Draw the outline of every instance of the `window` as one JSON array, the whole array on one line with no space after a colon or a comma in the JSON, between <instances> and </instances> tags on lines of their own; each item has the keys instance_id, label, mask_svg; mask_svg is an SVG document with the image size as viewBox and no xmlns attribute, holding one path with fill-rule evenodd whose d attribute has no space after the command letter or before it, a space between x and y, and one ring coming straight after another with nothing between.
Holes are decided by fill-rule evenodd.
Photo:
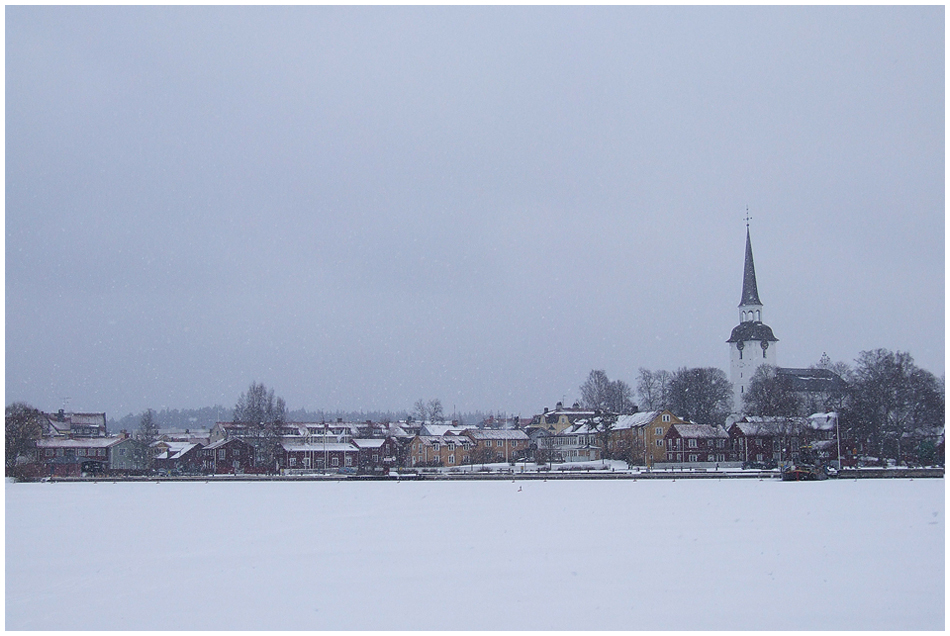
<instances>
[{"instance_id":1,"label":"window","mask_svg":"<svg viewBox=\"0 0 950 636\"><path fill-rule=\"evenodd\" d=\"M223 460L225 459L226 455L226 450L224 449L219 449L218 452L218 459Z\"/></svg>"},{"instance_id":2,"label":"window","mask_svg":"<svg viewBox=\"0 0 950 636\"><path fill-rule=\"evenodd\" d=\"M119 448L119 455L124 457L126 453L126 449L125 448L121 448L120 450Z\"/></svg>"},{"instance_id":3,"label":"window","mask_svg":"<svg viewBox=\"0 0 950 636\"><path fill-rule=\"evenodd\" d=\"M655 435L657 436L661 436L665 433L663 433L663 428L661 427L656 427L655 430Z\"/></svg>"},{"instance_id":4,"label":"window","mask_svg":"<svg viewBox=\"0 0 950 636\"><path fill-rule=\"evenodd\" d=\"M433 443L433 450L435 451L439 451L440 447L439 443Z\"/></svg>"},{"instance_id":5,"label":"window","mask_svg":"<svg viewBox=\"0 0 950 636\"><path fill-rule=\"evenodd\" d=\"M688 442L688 447L691 448L697 448L697 440L695 439L689 439Z\"/></svg>"},{"instance_id":6,"label":"window","mask_svg":"<svg viewBox=\"0 0 950 636\"><path fill-rule=\"evenodd\" d=\"M663 440L661 439L657 439L656 442L656 446L658 447L662 447L663 445Z\"/></svg>"},{"instance_id":7,"label":"window","mask_svg":"<svg viewBox=\"0 0 950 636\"><path fill-rule=\"evenodd\" d=\"M77 455L82 456L86 456L86 449L83 449L81 448L77 450Z\"/></svg>"},{"instance_id":8,"label":"window","mask_svg":"<svg viewBox=\"0 0 950 636\"><path fill-rule=\"evenodd\" d=\"M455 462L455 456L456 455L452 454L448 456L447 464L454 464Z\"/></svg>"},{"instance_id":9,"label":"window","mask_svg":"<svg viewBox=\"0 0 950 636\"><path fill-rule=\"evenodd\" d=\"M670 422L670 415L668 414L663 414L661 418L661 421L664 422Z\"/></svg>"},{"instance_id":10,"label":"window","mask_svg":"<svg viewBox=\"0 0 950 636\"><path fill-rule=\"evenodd\" d=\"M350 455L346 455L344 461L346 467L351 467L352 465L352 456Z\"/></svg>"},{"instance_id":11,"label":"window","mask_svg":"<svg viewBox=\"0 0 950 636\"><path fill-rule=\"evenodd\" d=\"M339 459L338 457L335 457L331 458L331 466L334 467L338 467L339 465Z\"/></svg>"},{"instance_id":12,"label":"window","mask_svg":"<svg viewBox=\"0 0 950 636\"><path fill-rule=\"evenodd\" d=\"M373 454L372 457L372 461L373 463L377 463L379 460L379 455L377 454Z\"/></svg>"},{"instance_id":13,"label":"window","mask_svg":"<svg viewBox=\"0 0 950 636\"><path fill-rule=\"evenodd\" d=\"M293 467L296 465L296 458L294 457L290 457L289 462L290 466Z\"/></svg>"},{"instance_id":14,"label":"window","mask_svg":"<svg viewBox=\"0 0 950 636\"><path fill-rule=\"evenodd\" d=\"M496 441L496 446L498 447L502 447L503 445L503 440L500 439Z\"/></svg>"},{"instance_id":15,"label":"window","mask_svg":"<svg viewBox=\"0 0 950 636\"><path fill-rule=\"evenodd\" d=\"M698 455L692 454L691 453L688 457L688 461L691 462L697 462L698 460Z\"/></svg>"},{"instance_id":16,"label":"window","mask_svg":"<svg viewBox=\"0 0 950 636\"><path fill-rule=\"evenodd\" d=\"M454 451L455 445L454 443L448 443L448 450L450 451Z\"/></svg>"}]
</instances>

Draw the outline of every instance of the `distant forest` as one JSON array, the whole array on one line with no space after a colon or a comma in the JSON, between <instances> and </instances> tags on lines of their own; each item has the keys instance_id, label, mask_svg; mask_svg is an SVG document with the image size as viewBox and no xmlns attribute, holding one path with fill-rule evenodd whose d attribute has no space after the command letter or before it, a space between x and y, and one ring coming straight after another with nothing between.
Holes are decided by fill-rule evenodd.
<instances>
[{"instance_id":1,"label":"distant forest","mask_svg":"<svg viewBox=\"0 0 950 636\"><path fill-rule=\"evenodd\" d=\"M233 408L218 405L196 409L165 409L153 411L154 420L161 431L210 430L218 421L231 421L233 416ZM286 419L291 422L311 422L334 421L341 418L348 422L364 422L368 420L375 422L384 422L406 420L409 411L309 411L305 409L287 410ZM130 413L120 418L108 418L107 422L109 433L116 433L122 430L133 432L139 428L143 413L135 414ZM475 412L456 414L464 426L476 426L491 416L492 413ZM446 419L451 420L452 416L447 414Z\"/></svg>"}]
</instances>

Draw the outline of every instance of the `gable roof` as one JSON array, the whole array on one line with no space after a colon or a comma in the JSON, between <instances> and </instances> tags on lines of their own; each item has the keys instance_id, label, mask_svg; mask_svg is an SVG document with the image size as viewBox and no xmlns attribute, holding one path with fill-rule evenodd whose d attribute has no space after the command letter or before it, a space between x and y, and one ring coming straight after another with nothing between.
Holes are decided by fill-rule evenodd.
<instances>
[{"instance_id":1,"label":"gable roof","mask_svg":"<svg viewBox=\"0 0 950 636\"><path fill-rule=\"evenodd\" d=\"M741 434L747 436L765 436L784 435L800 430L804 424L806 418L774 416L746 416L732 424L731 430L735 429Z\"/></svg>"},{"instance_id":2,"label":"gable roof","mask_svg":"<svg viewBox=\"0 0 950 636\"><path fill-rule=\"evenodd\" d=\"M686 438L727 438L730 436L720 427L705 424L677 423L671 426L667 434L668 435L674 431L681 437Z\"/></svg>"}]
</instances>

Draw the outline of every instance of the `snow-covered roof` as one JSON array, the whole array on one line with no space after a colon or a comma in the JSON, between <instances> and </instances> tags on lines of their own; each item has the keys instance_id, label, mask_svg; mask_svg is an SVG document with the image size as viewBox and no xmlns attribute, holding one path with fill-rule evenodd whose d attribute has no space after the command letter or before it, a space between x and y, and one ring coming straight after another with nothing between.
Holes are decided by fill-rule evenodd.
<instances>
[{"instance_id":1,"label":"snow-covered roof","mask_svg":"<svg viewBox=\"0 0 950 636\"><path fill-rule=\"evenodd\" d=\"M498 439L521 440L527 440L528 436L523 430L517 429L467 429L464 434L476 440L483 439Z\"/></svg>"},{"instance_id":2,"label":"snow-covered roof","mask_svg":"<svg viewBox=\"0 0 950 636\"><path fill-rule=\"evenodd\" d=\"M834 430L837 423L837 412L830 412L828 413L816 413L809 416L808 419L809 425L816 430Z\"/></svg>"},{"instance_id":3,"label":"snow-covered roof","mask_svg":"<svg viewBox=\"0 0 950 636\"><path fill-rule=\"evenodd\" d=\"M618 417L617 421L613 427L614 430L620 430L634 428L647 425L659 416L663 412L660 410L647 411L626 415L622 415Z\"/></svg>"},{"instance_id":4,"label":"snow-covered roof","mask_svg":"<svg viewBox=\"0 0 950 636\"><path fill-rule=\"evenodd\" d=\"M175 448L170 447L167 452L167 459L178 459L199 445L195 443L183 443L181 444L177 444Z\"/></svg>"},{"instance_id":5,"label":"snow-covered roof","mask_svg":"<svg viewBox=\"0 0 950 636\"><path fill-rule=\"evenodd\" d=\"M747 416L733 424L745 436L766 435L787 434L800 428L804 425L804 418L793 417L760 416Z\"/></svg>"},{"instance_id":6,"label":"snow-covered roof","mask_svg":"<svg viewBox=\"0 0 950 636\"><path fill-rule=\"evenodd\" d=\"M464 429L462 427L450 425L425 423L421 428L429 435L445 435L446 433L457 434L462 433Z\"/></svg>"},{"instance_id":7,"label":"snow-covered roof","mask_svg":"<svg viewBox=\"0 0 950 636\"><path fill-rule=\"evenodd\" d=\"M320 443L310 444L288 443L282 443L281 445L284 450L288 452L346 452L358 452L358 448L352 444L348 443Z\"/></svg>"},{"instance_id":8,"label":"snow-covered roof","mask_svg":"<svg viewBox=\"0 0 950 636\"><path fill-rule=\"evenodd\" d=\"M675 428L681 437L688 438L727 438L730 436L722 428L704 424L689 424L677 423L671 426L671 430Z\"/></svg>"},{"instance_id":9,"label":"snow-covered roof","mask_svg":"<svg viewBox=\"0 0 950 636\"><path fill-rule=\"evenodd\" d=\"M361 439L353 439L352 442L355 445L360 448L379 448L386 442L386 438L365 438Z\"/></svg>"},{"instance_id":10,"label":"snow-covered roof","mask_svg":"<svg viewBox=\"0 0 950 636\"><path fill-rule=\"evenodd\" d=\"M229 443L236 442L242 443L246 445L252 445L245 440L241 438L235 437L218 440L210 444L203 449L206 450L211 450L216 449Z\"/></svg>"},{"instance_id":11,"label":"snow-covered roof","mask_svg":"<svg viewBox=\"0 0 950 636\"><path fill-rule=\"evenodd\" d=\"M96 437L92 438L63 439L59 438L45 438L37 440L36 445L39 448L101 448L108 447L126 440L128 438L112 437Z\"/></svg>"}]
</instances>

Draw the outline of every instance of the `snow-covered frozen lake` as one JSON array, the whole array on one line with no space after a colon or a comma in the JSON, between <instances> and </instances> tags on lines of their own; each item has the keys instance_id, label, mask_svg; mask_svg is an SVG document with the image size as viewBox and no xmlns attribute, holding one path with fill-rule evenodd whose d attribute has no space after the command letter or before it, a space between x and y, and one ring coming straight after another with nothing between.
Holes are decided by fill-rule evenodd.
<instances>
[{"instance_id":1,"label":"snow-covered frozen lake","mask_svg":"<svg viewBox=\"0 0 950 636\"><path fill-rule=\"evenodd\" d=\"M944 483L942 479L849 480L816 482L681 480L671 481L311 482L6 484L6 629L68 630L297 629L314 630L687 630L944 629Z\"/></svg>"}]
</instances>

